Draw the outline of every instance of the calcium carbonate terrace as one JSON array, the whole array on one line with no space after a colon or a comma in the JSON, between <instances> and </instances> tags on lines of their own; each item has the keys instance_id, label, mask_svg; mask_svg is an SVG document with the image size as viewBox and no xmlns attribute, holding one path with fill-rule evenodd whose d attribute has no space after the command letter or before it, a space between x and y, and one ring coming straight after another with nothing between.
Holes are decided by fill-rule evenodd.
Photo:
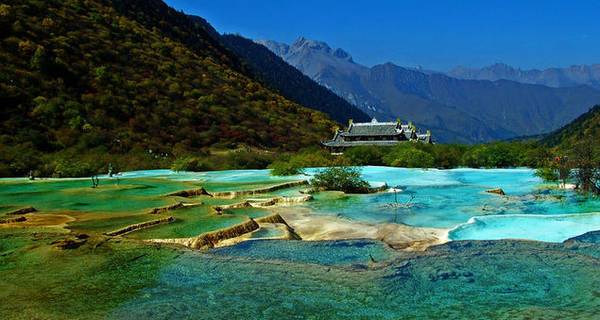
<instances>
[{"instance_id":1,"label":"calcium carbonate terrace","mask_svg":"<svg viewBox=\"0 0 600 320\"><path fill-rule=\"evenodd\" d=\"M179 235L190 236L220 228L244 221L245 217L262 217L278 213L305 238L321 240L335 239L334 232L342 233L357 226L364 226L365 233L355 232L353 237L375 238L381 226L392 224L402 226L404 231L414 228L433 229L435 234L425 237L433 243L454 239L491 239L516 238L546 241L562 241L586 232L600 229L600 202L597 198L585 196L553 186L548 190L530 169L457 169L449 170L378 167L362 167L363 176L375 187L385 183L393 189L387 192L365 195L347 195L337 192L325 192L313 194L315 200L271 208L245 208L226 210L230 215L215 217L202 213L201 225L187 225ZM119 178L100 175L100 189L90 189L88 179L45 179L32 182L24 179L3 179L0 183L0 198L6 210L33 205L43 213L70 212L111 212L112 219L110 224L113 229L125 227L127 222L142 222L150 220L143 213L154 207L162 207L174 203L172 199L160 196L180 190L201 186L212 192L263 188L289 181L308 180L317 169L307 169L307 174L283 178L271 176L268 170L237 170L199 173L156 170L123 173ZM139 233L134 232L129 236L146 238L156 236L169 237L172 226L164 224ZM306 185L271 191L263 197L299 197ZM191 202L202 202L216 205L236 203L242 200L222 200L201 196ZM66 224L73 228L91 223L80 221L77 214L74 221ZM502 188L507 195L501 196L484 192L494 188ZM203 212L204 206L180 210L183 213Z\"/></svg>"},{"instance_id":2,"label":"calcium carbonate terrace","mask_svg":"<svg viewBox=\"0 0 600 320\"><path fill-rule=\"evenodd\" d=\"M482 314L501 319L514 314L542 318L594 318L599 304L597 273L600 247L592 230L600 230L600 200L551 185L543 185L530 169L479 169L429 170L362 166L362 174L373 186L390 185L385 193L353 195L334 191L305 194L307 186L296 182L309 179L318 169L306 169L306 175L274 177L266 170L236 170L216 172L174 172L166 170L127 172L115 177L101 176L99 187L91 188L89 179L0 179L0 219L14 219L10 213L31 205L36 211L22 210L22 220L0 224L2 274L1 291L14 297L2 310L19 310L32 299L16 294L22 290L50 299L40 299L45 305L23 311L24 318L37 318L39 310L75 316L85 309L86 318L145 319L186 318L244 318L279 319L305 313L331 318L425 318L429 319L478 318ZM486 189L503 188L505 195L486 193ZM507 238L537 240L546 242L514 240L469 241ZM90 290L98 290L91 308L89 299ZM540 305L552 304L552 309L539 310ZM235 193L234 198L216 196Z\"/></svg>"}]
</instances>

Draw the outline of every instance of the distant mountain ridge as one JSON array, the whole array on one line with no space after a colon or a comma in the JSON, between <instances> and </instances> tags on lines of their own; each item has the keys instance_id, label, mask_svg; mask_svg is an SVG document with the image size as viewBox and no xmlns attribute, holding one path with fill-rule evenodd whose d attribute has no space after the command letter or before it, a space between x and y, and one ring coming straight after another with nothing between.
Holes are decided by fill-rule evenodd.
<instances>
[{"instance_id":1,"label":"distant mountain ridge","mask_svg":"<svg viewBox=\"0 0 600 320\"><path fill-rule=\"evenodd\" d=\"M327 78L332 78L332 73L337 73L342 72L341 76L350 77L354 74L361 74L368 71L367 67L358 64L354 62L351 56L341 49L332 50L327 43L299 37L293 44L289 45L270 40L255 40L255 42L261 44L279 56L283 58L286 62L295 67L303 73L322 85L328 88L349 102L364 110L374 111L374 101L369 99L368 94L360 92L360 88L354 88L346 89L341 86L331 85ZM332 54L335 52L339 53L336 55Z\"/></svg>"},{"instance_id":2,"label":"distant mountain ridge","mask_svg":"<svg viewBox=\"0 0 600 320\"><path fill-rule=\"evenodd\" d=\"M285 62L277 55L262 46L255 43L251 40L238 35L231 34L221 35L202 17L187 15L190 19L203 27L212 38L219 42L248 64L253 72L253 77L264 86L277 93L303 106L326 113L334 120L344 124L350 119L361 121L367 121L371 118L358 108L316 82Z\"/></svg>"},{"instance_id":3,"label":"distant mountain ridge","mask_svg":"<svg viewBox=\"0 0 600 320\"><path fill-rule=\"evenodd\" d=\"M341 49L333 49L323 42L310 40L301 37L292 44L288 45L268 40L255 40L283 58L287 62L369 114L381 120L399 119L414 121L423 127L431 128L439 142L462 142L473 143L507 139L515 136L532 135L552 131L564 125L600 101L600 92L588 86L557 88L505 80L492 81L459 79L442 74L404 68L388 63L369 68L356 63L348 53Z\"/></svg>"},{"instance_id":4,"label":"distant mountain ridge","mask_svg":"<svg viewBox=\"0 0 600 320\"><path fill-rule=\"evenodd\" d=\"M304 106L329 114L332 119L345 125L350 118L359 121L369 121L370 117L366 113L329 90L287 63L278 56L263 46L255 43L251 40L238 35L223 35L219 39L238 56L247 62L257 73L257 79L266 87Z\"/></svg>"},{"instance_id":5,"label":"distant mountain ridge","mask_svg":"<svg viewBox=\"0 0 600 320\"><path fill-rule=\"evenodd\" d=\"M503 79L524 83L544 85L552 87L570 87L582 85L587 85L600 90L600 64L588 65L576 65L565 68L551 68L543 70L531 69L533 70L523 70L509 66L503 63L498 63L482 68L473 68L457 67L446 73L449 76L461 79L480 80L489 80L493 81Z\"/></svg>"}]
</instances>

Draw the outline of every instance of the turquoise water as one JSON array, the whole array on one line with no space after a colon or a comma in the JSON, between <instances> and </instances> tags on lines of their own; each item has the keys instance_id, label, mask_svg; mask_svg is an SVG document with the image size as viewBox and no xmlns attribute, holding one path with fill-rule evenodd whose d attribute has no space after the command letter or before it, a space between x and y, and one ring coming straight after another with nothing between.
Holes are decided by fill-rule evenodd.
<instances>
[{"instance_id":1,"label":"turquoise water","mask_svg":"<svg viewBox=\"0 0 600 320\"><path fill-rule=\"evenodd\" d=\"M454 240L473 239L492 239L515 238L545 241L563 241L570 237L594 230L600 230L600 215L594 213L600 212L600 198L581 196L570 190L545 189L542 185L542 181L533 174L534 170L524 168L510 169L457 169L451 170L391 168L385 167L363 167L362 174L372 184L386 182L388 186L398 188L402 192L389 192L367 195L348 195L328 198L303 204L299 207L307 208L317 214L328 214L372 224L387 223L399 223L411 226L457 229L450 232L449 237ZM486 193L485 190L502 188L507 196ZM390 205L398 202L402 206L398 207Z\"/></svg>"},{"instance_id":2,"label":"turquoise water","mask_svg":"<svg viewBox=\"0 0 600 320\"><path fill-rule=\"evenodd\" d=\"M270 170L265 169L263 170L228 170L220 171L198 172L188 172L186 171L176 172L169 170L144 170L120 173L118 176L122 178L163 178L175 181L193 181L216 182L237 182L235 183L262 181L271 181L290 180L290 177L274 176L270 175ZM307 178L300 175L298 176L292 176L293 179L299 178L300 179ZM98 177L101 178L109 178L105 174Z\"/></svg>"},{"instance_id":3,"label":"turquoise water","mask_svg":"<svg viewBox=\"0 0 600 320\"><path fill-rule=\"evenodd\" d=\"M261 227L261 228L252 234L251 239L266 239L281 238L285 236L285 232L282 230L278 228L267 228Z\"/></svg>"},{"instance_id":4,"label":"turquoise water","mask_svg":"<svg viewBox=\"0 0 600 320\"><path fill-rule=\"evenodd\" d=\"M317 200L295 206L317 214L331 215L371 224L398 223L413 226L453 229L448 236L453 240L474 239L521 238L547 241L562 241L572 236L600 228L600 221L594 213L600 212L600 199L580 196L572 191L559 190L545 191L533 170L524 168L510 169L455 169L451 170L394 168L369 166L361 168L364 178L374 185L385 183L402 191L364 195L316 196ZM90 210L109 212L114 210L142 212L146 209L169 204L173 201L160 196L173 191L201 186L217 190L247 188L243 184L254 183L259 187L266 184L301 179L309 179L318 169L306 169L306 175L286 177L271 176L268 170L236 170L212 172L173 172L169 170L153 170L122 173L118 179L100 176L102 189L90 190L88 179L46 179L32 183L23 179L3 179L0 183L0 200L10 208L28 205L34 205L44 209ZM296 196L303 186L275 192L285 196ZM500 196L483 192L493 188L502 188L508 196ZM259 217L265 215L260 209L248 216ZM546 232L537 232L544 227Z\"/></svg>"},{"instance_id":5,"label":"turquoise water","mask_svg":"<svg viewBox=\"0 0 600 320\"><path fill-rule=\"evenodd\" d=\"M570 190L545 190L540 179L534 175L534 170L526 168L504 169L454 169L450 170L397 168L369 166L360 168L364 178L374 186L384 183L393 188L399 188L401 192L387 192L369 195L347 195L316 200L298 206L319 214L327 214L373 224L386 223L399 223L412 226L455 229L448 236L453 240L518 238L545 241L563 241L570 237L600 228L600 215L590 214L600 212L600 199L581 196ZM308 168L305 175L286 177L274 177L269 175L269 170L239 170L203 173L193 173L161 174L168 179L181 180L199 179L205 182L243 182L300 179L310 179L319 168ZM303 187L277 191L280 195L295 196ZM484 192L495 188L503 188L506 197ZM396 202L409 205L397 207L389 206Z\"/></svg>"},{"instance_id":6,"label":"turquoise water","mask_svg":"<svg viewBox=\"0 0 600 320\"><path fill-rule=\"evenodd\" d=\"M210 250L210 254L228 257L236 256L237 257L307 263L330 266L335 265L342 265L356 263L370 263L370 257L379 262L389 261L393 258L398 256L397 251L388 247L383 243L378 241L358 239L360 240L304 242L295 240L285 241L260 240L243 242L233 246L214 249Z\"/></svg>"},{"instance_id":7,"label":"turquoise water","mask_svg":"<svg viewBox=\"0 0 600 320\"><path fill-rule=\"evenodd\" d=\"M317 242L264 240L245 242L231 247L212 250L205 253L185 253L160 271L160 276L155 283L144 288L137 297L117 308L108 318L118 319L407 319L597 319L600 303L600 281L596 275L599 268L597 260L588 254L600 256L600 245L588 244L585 253L579 253L577 248L558 244L547 248L541 243L455 243L441 246L424 253L395 252L389 253L378 241L364 240ZM368 262L370 253L379 262L374 264Z\"/></svg>"},{"instance_id":8,"label":"turquoise water","mask_svg":"<svg viewBox=\"0 0 600 320\"><path fill-rule=\"evenodd\" d=\"M384 182L403 191L396 194L388 192L369 195L317 194L315 200L294 207L320 215L330 215L371 224L392 223L452 229L449 235L452 240L519 238L542 240L548 242L488 241L455 241L420 252L394 251L381 241L360 239L336 241L254 240L202 252L181 250L176 257L158 265L155 277L141 285L127 299L113 304L106 319L530 319L597 319L600 312L600 247L598 235L584 236L585 242L555 243L600 227L600 204L597 198L580 196L571 191L545 191L530 169L476 170L472 169L436 170L366 167L362 174L374 185ZM178 190L213 184L228 188L238 183L276 182L305 177L271 177L268 170L252 170L204 173L173 173L166 169L122 174L119 187L101 182L101 188L91 190L88 179L67 179L30 182L22 179L0 180L0 205L3 209L31 205L49 210L68 209L83 217L86 212L104 218L88 226L84 220L71 227L93 230L115 229L113 213L128 213L132 220L118 223L127 226L150 208L174 203L162 195ZM177 222L129 234L130 238L186 237L264 215L266 210L250 208L232 210L232 214L216 217L209 215L208 207L193 207L171 212ZM95 296L112 296L115 292L87 285L78 295L86 297L86 308L95 308ZM129 265L152 257L136 254L124 257ZM93 270L100 277L109 269L119 269L107 263ZM492 188L503 188L508 196L504 197L483 192ZM276 230L267 230L256 237L280 236ZM282 195L296 195L301 188L277 191ZM67 252L49 249L70 259L81 259ZM389 207L392 202L406 203L414 197L405 208ZM49 289L48 300L65 298ZM152 250L178 250L157 244ZM21 279L27 283L36 283L36 277ZM124 275L123 286L134 285L127 280ZM6 301L21 301L9 296Z\"/></svg>"},{"instance_id":9,"label":"turquoise water","mask_svg":"<svg viewBox=\"0 0 600 320\"><path fill-rule=\"evenodd\" d=\"M451 231L449 235L451 239L456 239L490 240L511 238L518 239L526 239L550 242L560 242L565 240L585 233L591 231L600 230L600 214L572 214L570 215L513 215L499 216L477 217L473 218L469 223L461 225Z\"/></svg>"}]
</instances>

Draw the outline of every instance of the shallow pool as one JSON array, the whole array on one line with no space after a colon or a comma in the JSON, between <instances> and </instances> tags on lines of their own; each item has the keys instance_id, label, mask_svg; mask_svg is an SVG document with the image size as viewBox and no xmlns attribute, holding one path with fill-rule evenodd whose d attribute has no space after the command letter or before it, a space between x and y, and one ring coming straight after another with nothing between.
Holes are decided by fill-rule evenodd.
<instances>
[{"instance_id":1,"label":"shallow pool","mask_svg":"<svg viewBox=\"0 0 600 320\"><path fill-rule=\"evenodd\" d=\"M453 229L449 234L449 239L481 239L522 238L546 241L561 241L584 232L600 229L600 220L595 213L600 212L600 200L596 197L581 196L570 190L549 189L543 186L541 180L534 175L534 170L525 168L507 169L455 169L451 170L399 168L369 166L361 168L363 177L373 185L385 183L398 191L365 195L315 194L315 200L291 207L319 215L328 215L370 224L397 223L411 226ZM30 205L42 210L67 210L71 212L101 212L104 218L119 217L123 214L141 214L152 208L171 204L174 200L163 196L171 192L203 186L210 191L237 190L262 187L292 180L310 179L319 168L308 168L305 174L285 177L271 176L269 170L235 170L212 172L175 172L168 170L154 170L126 172L114 177L100 176L100 189L91 189L89 179L43 179L32 182L22 179L0 179L0 200L4 211ZM233 213L239 216L256 218L269 214L268 210L250 209ZM157 232L163 235L171 234L163 230L179 229L179 223L140 233L150 237ZM297 196L304 186L275 191L272 195ZM193 236L196 230L209 231L210 227L187 227L190 231L174 232L179 236ZM223 218L215 224L228 226L242 220L232 217L231 221ZM183 215L188 211L181 211L181 220L195 221L197 214ZM484 191L501 187L507 196L488 193ZM202 224L211 227L213 218L208 217ZM202 199L210 204L212 200Z\"/></svg>"},{"instance_id":2,"label":"shallow pool","mask_svg":"<svg viewBox=\"0 0 600 320\"><path fill-rule=\"evenodd\" d=\"M365 195L342 195L318 198L314 201L303 204L299 207L307 208L317 214L327 214L373 224L388 223L399 223L412 226L455 229L448 235L452 240L518 238L545 241L563 241L570 237L600 228L600 198L580 195L571 190L544 187L541 180L534 175L534 170L525 168L509 169L456 169L450 170L391 168L387 167L362 167L363 176L371 183L375 184L384 182L399 191ZM506 197L484 191L501 187L506 192ZM317 169L310 169L311 174Z\"/></svg>"}]
</instances>

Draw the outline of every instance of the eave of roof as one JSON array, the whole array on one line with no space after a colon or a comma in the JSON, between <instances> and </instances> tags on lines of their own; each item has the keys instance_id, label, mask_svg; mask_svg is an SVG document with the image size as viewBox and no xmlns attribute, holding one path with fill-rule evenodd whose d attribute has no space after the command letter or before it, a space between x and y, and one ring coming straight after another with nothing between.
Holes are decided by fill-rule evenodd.
<instances>
[{"instance_id":1,"label":"eave of roof","mask_svg":"<svg viewBox=\"0 0 600 320\"><path fill-rule=\"evenodd\" d=\"M329 141L323 142L321 143L325 146L332 147L348 147L364 145L372 145L387 146L391 146L395 145L399 143L406 142L406 140L402 141L394 140L382 140L380 141L345 141L341 142L335 141Z\"/></svg>"}]
</instances>

